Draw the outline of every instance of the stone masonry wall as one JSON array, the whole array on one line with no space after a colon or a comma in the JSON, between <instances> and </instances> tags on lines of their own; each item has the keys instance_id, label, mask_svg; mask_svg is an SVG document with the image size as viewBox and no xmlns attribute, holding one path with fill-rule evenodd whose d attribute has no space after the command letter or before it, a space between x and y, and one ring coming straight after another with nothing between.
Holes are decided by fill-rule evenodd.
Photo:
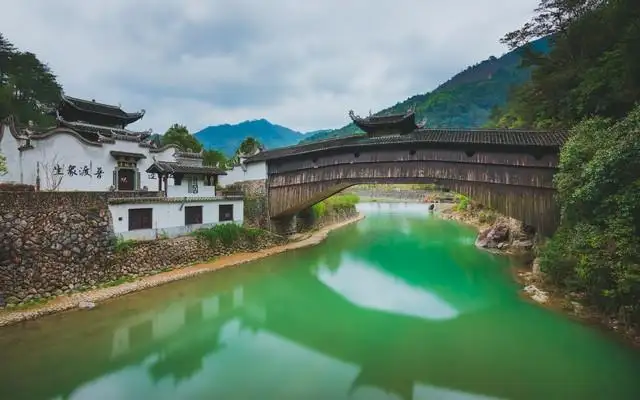
<instances>
[{"instance_id":1,"label":"stone masonry wall","mask_svg":"<svg viewBox=\"0 0 640 400\"><path fill-rule=\"evenodd\" d=\"M328 210L325 215L324 215L316 219L311 209L306 210L297 215L295 219L296 228L296 232L306 232L311 230L318 229L356 217L358 213L354 205L354 207L348 209Z\"/></svg>"},{"instance_id":2,"label":"stone masonry wall","mask_svg":"<svg viewBox=\"0 0 640 400\"><path fill-rule=\"evenodd\" d=\"M123 278L147 275L240 251L255 251L283 243L287 240L271 234L264 235L254 242L239 240L230 247L220 246L213 247L200 239L192 236L154 241L118 243L112 229L111 216L107 206L107 194L84 192L0 192L0 307L10 304L18 304L96 287L102 284L119 280Z\"/></svg>"},{"instance_id":3,"label":"stone masonry wall","mask_svg":"<svg viewBox=\"0 0 640 400\"><path fill-rule=\"evenodd\" d=\"M106 195L102 193L68 192L0 192L0 304L31 300L38 297L47 297L86 280L104 278L103 268L109 261L113 245L113 234L110 214L107 207Z\"/></svg>"},{"instance_id":4,"label":"stone masonry wall","mask_svg":"<svg viewBox=\"0 0 640 400\"><path fill-rule=\"evenodd\" d=\"M252 180L250 181L238 182L225 188L227 190L236 191L241 191L244 196L244 226L269 230L271 227L268 212L266 180Z\"/></svg>"},{"instance_id":5,"label":"stone masonry wall","mask_svg":"<svg viewBox=\"0 0 640 400\"><path fill-rule=\"evenodd\" d=\"M277 235L266 233L255 240L240 239L230 246L214 246L194 236L138 242L118 242L113 232L111 215L108 209L108 193L90 192L0 192L0 307L21 304L97 287L101 285L124 279L148 275L243 251L251 252L286 243L287 239ZM353 209L329 213L304 230L325 226L354 217L358 213Z\"/></svg>"}]
</instances>

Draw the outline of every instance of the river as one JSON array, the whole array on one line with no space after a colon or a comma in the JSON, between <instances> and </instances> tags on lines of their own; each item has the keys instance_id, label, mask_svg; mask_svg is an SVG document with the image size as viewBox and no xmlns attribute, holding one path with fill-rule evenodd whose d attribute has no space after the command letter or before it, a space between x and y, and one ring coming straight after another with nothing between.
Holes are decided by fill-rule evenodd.
<instances>
[{"instance_id":1,"label":"river","mask_svg":"<svg viewBox=\"0 0 640 400\"><path fill-rule=\"evenodd\" d=\"M317 246L285 253L236 268L204 275L111 300L93 310L64 313L0 329L0 399L85 399L89 400L166 399L356 399L640 399L640 354L603 333L521 299L511 275L509 259L477 250L473 245L475 233L471 228L430 216L423 204L359 204L367 219L331 233L325 242Z\"/></svg>"}]
</instances>

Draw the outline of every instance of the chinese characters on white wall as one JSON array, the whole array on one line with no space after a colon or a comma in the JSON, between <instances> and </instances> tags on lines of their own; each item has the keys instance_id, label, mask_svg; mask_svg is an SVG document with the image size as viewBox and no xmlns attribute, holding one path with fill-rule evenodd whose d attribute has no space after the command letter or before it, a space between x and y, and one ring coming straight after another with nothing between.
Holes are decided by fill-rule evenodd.
<instances>
[{"instance_id":1,"label":"chinese characters on white wall","mask_svg":"<svg viewBox=\"0 0 640 400\"><path fill-rule=\"evenodd\" d=\"M95 177L100 180L104 175L104 171L102 167L96 167L95 171L93 171L92 165L87 165L79 166L71 164L67 166L56 163L53 167L53 176L62 176L66 175L70 177L77 176L84 176Z\"/></svg>"}]
</instances>

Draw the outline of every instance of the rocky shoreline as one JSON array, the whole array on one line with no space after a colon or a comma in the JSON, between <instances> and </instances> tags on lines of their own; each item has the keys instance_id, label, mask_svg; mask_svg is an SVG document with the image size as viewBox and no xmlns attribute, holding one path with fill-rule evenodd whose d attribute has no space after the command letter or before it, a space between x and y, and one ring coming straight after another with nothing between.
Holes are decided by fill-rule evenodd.
<instances>
[{"instance_id":1,"label":"rocky shoreline","mask_svg":"<svg viewBox=\"0 0 640 400\"><path fill-rule=\"evenodd\" d=\"M627 328L619 321L606 315L584 303L583 297L577 293L568 293L549 283L540 270L539 261L536 255L539 239L519 221L493 213L491 218L486 219L487 213L478 210L466 211L458 211L453 207L442 212L440 216L445 219L455 220L473 227L479 231L475 244L479 248L513 257L518 267L514 269L513 277L522 287L522 295L547 308L561 313L581 322L588 324L612 333L615 338L635 347L640 347L640 332L632 328Z\"/></svg>"},{"instance_id":2,"label":"rocky shoreline","mask_svg":"<svg viewBox=\"0 0 640 400\"><path fill-rule=\"evenodd\" d=\"M364 215L358 214L356 217L329 225L317 231L304 235L298 235L292 242L252 252L237 253L221 257L212 262L206 263L201 263L156 274L142 277L134 281L122 283L116 286L96 289L69 295L60 296L47 303L24 309L0 310L0 327L6 326L60 312L81 309L91 309L97 304L113 298L190 277L224 268L234 267L269 256L292 250L316 245L325 240L329 232L364 219Z\"/></svg>"}]
</instances>

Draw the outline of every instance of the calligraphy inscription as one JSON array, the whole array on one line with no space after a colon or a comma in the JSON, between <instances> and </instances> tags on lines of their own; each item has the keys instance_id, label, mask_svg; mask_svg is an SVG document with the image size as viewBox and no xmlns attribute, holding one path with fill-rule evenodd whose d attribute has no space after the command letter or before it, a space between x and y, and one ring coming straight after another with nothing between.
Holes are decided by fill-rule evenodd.
<instances>
[{"instance_id":1,"label":"calligraphy inscription","mask_svg":"<svg viewBox=\"0 0 640 400\"><path fill-rule=\"evenodd\" d=\"M92 170L92 167L89 165L79 166L71 164L65 167L65 165L57 164L53 166L53 175L60 176L67 175L71 177L76 176L85 176L94 177L94 176L98 179L102 178L104 174L103 167L97 167L94 173Z\"/></svg>"}]
</instances>

